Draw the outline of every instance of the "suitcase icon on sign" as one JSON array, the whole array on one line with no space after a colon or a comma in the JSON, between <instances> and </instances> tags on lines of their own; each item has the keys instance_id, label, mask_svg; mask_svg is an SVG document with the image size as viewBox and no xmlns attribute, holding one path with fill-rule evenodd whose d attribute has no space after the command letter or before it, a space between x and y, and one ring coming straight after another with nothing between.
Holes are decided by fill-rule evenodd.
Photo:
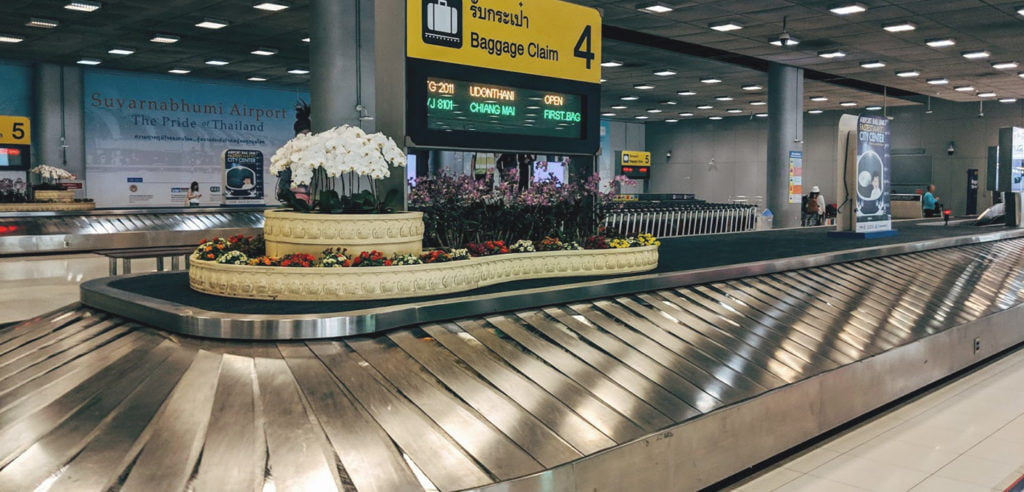
<instances>
[{"instance_id":1,"label":"suitcase icon on sign","mask_svg":"<svg viewBox=\"0 0 1024 492\"><path fill-rule=\"evenodd\" d=\"M462 0L423 0L423 39L425 43L454 48L461 48L463 42L461 25L462 5Z\"/></svg>"}]
</instances>

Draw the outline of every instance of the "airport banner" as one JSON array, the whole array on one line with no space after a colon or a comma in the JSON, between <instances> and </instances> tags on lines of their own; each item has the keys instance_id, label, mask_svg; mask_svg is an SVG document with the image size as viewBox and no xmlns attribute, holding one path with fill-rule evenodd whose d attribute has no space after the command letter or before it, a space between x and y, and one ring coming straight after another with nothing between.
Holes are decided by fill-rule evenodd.
<instances>
[{"instance_id":1,"label":"airport banner","mask_svg":"<svg viewBox=\"0 0 1024 492\"><path fill-rule=\"evenodd\" d=\"M789 199L788 203L793 204L798 204L802 203L803 193L803 151L789 151Z\"/></svg>"},{"instance_id":2,"label":"airport banner","mask_svg":"<svg viewBox=\"0 0 1024 492\"><path fill-rule=\"evenodd\" d=\"M269 156L293 136L294 108L299 100L310 101L307 93L295 90L277 89L227 82L87 69L84 76L86 183L98 207L137 207L184 206L190 182L199 182L202 206L217 205L225 203L225 157L227 152L240 156L260 155L261 169L258 181L253 177L250 183L239 182L237 189L231 191L232 200L245 198L245 203L263 203L263 196L274 196L275 180L261 178L269 175Z\"/></svg>"},{"instance_id":3,"label":"airport banner","mask_svg":"<svg viewBox=\"0 0 1024 492\"><path fill-rule=\"evenodd\" d=\"M501 0L407 0L407 57L571 80L598 84L601 77L602 18L599 10L559 0L524 0L516 2Z\"/></svg>"},{"instance_id":4,"label":"airport banner","mask_svg":"<svg viewBox=\"0 0 1024 492\"><path fill-rule=\"evenodd\" d=\"M854 175L856 195L855 233L869 233L887 231L892 229L892 219L890 202L891 194L891 138L890 121L882 116L859 116L857 123L856 169Z\"/></svg>"}]
</instances>

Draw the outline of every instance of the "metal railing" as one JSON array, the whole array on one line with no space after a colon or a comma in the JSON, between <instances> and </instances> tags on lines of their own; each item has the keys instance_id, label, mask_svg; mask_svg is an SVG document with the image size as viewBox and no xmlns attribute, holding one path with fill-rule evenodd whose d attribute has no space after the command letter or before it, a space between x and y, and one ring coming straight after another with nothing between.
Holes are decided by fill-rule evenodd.
<instances>
[{"instance_id":1,"label":"metal railing","mask_svg":"<svg viewBox=\"0 0 1024 492\"><path fill-rule=\"evenodd\" d=\"M629 235L639 233L649 233L661 238L728 233L751 231L756 229L758 214L756 205L734 204L718 204L696 201L692 202L642 202L618 204L612 205L606 214L605 227L622 235Z\"/></svg>"}]
</instances>

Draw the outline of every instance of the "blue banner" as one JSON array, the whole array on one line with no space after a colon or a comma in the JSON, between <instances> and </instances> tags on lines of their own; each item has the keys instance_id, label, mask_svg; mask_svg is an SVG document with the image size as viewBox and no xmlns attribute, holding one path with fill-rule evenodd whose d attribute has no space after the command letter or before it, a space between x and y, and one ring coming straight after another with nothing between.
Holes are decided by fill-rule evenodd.
<instances>
[{"instance_id":1,"label":"blue banner","mask_svg":"<svg viewBox=\"0 0 1024 492\"><path fill-rule=\"evenodd\" d=\"M225 201L223 182L225 152L271 155L294 135L294 107L299 100L309 101L308 94L299 90L271 89L226 82L96 70L87 70L84 78L85 104L84 113L87 169L86 176L90 192L99 207L185 206L185 194L191 182L199 182L203 205L218 205ZM269 159L265 159L258 184L262 189L261 193L246 193L247 198L273 196L275 182L261 178L269 175ZM126 177L142 178L140 183L127 186Z\"/></svg>"}]
</instances>

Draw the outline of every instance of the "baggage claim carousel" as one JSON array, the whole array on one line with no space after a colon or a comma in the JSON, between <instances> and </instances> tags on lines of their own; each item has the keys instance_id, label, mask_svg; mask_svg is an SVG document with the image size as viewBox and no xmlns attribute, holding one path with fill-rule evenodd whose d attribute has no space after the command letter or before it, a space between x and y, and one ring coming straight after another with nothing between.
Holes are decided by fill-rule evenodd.
<instances>
[{"instance_id":1,"label":"baggage claim carousel","mask_svg":"<svg viewBox=\"0 0 1024 492\"><path fill-rule=\"evenodd\" d=\"M626 277L518 283L448 298L369 303L287 303L261 306L206 300L202 307L192 306L183 274L165 273L96 280L83 287L82 302L0 331L0 490L492 490L497 491L694 490L706 487L855 418L1024 341L1024 230L902 223L899 237L869 242L825 239L824 228L665 240L657 272Z\"/></svg>"}]
</instances>

